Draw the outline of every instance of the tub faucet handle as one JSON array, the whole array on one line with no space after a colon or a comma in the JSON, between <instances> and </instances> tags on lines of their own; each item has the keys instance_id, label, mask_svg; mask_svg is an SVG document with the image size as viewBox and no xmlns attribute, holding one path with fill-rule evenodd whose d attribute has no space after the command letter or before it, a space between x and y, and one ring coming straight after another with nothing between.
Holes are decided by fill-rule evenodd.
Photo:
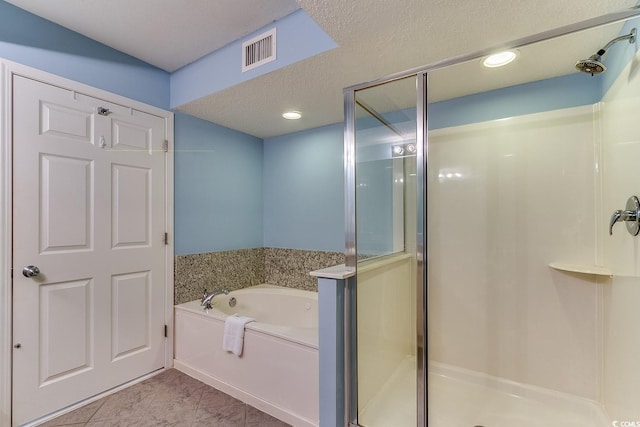
<instances>
[{"instance_id":1,"label":"tub faucet handle","mask_svg":"<svg viewBox=\"0 0 640 427\"><path fill-rule=\"evenodd\" d=\"M223 289L216 289L211 292L212 293L207 293L206 289L205 288L205 292L201 301L201 306L205 307L207 310L212 308L211 302L215 296L222 294L228 295L229 291L225 288L221 288Z\"/></svg>"}]
</instances>

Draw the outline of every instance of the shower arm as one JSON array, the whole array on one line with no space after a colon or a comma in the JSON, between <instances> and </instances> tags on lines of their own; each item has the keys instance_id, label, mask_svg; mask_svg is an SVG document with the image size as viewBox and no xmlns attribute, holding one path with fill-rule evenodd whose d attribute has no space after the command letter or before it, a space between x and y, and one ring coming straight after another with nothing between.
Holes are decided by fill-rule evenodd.
<instances>
[{"instance_id":1,"label":"shower arm","mask_svg":"<svg viewBox=\"0 0 640 427\"><path fill-rule=\"evenodd\" d=\"M630 32L629 34L621 36L615 38L609 42L601 49L597 52L597 56L602 56L612 45L620 41L627 40L629 40L630 45L631 44L635 42L636 29L634 27Z\"/></svg>"}]
</instances>

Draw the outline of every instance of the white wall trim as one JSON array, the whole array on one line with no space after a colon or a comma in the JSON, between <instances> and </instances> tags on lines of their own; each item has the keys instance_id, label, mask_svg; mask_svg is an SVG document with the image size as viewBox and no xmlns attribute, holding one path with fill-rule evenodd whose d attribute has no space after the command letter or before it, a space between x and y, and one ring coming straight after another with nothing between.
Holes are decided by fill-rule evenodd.
<instances>
[{"instance_id":1,"label":"white wall trim","mask_svg":"<svg viewBox=\"0 0 640 427\"><path fill-rule=\"evenodd\" d=\"M173 212L174 190L173 150L174 144L174 116L172 112L58 76L0 58L0 229L0 425L9 427L11 420L11 368L12 346L12 282L11 277L12 255L12 119L12 82L14 74L65 88L113 103L129 107L160 117L164 119L170 151L166 156L166 190L165 229L169 236L169 243L166 247L165 323L168 327L168 335L165 345L165 368L173 365L173 316L174 272L174 235Z\"/></svg>"},{"instance_id":2,"label":"white wall trim","mask_svg":"<svg viewBox=\"0 0 640 427\"><path fill-rule=\"evenodd\" d=\"M0 60L0 204L0 425L9 426L11 422L11 368L12 346L12 282L11 277L12 255L11 247L12 237L12 174L11 113L11 81L10 74L5 63Z\"/></svg>"},{"instance_id":3,"label":"white wall trim","mask_svg":"<svg viewBox=\"0 0 640 427\"><path fill-rule=\"evenodd\" d=\"M168 152L165 156L166 161L165 166L165 187L166 191L165 198L166 207L165 216L165 228L168 233L168 244L166 247L166 275L167 281L165 303L165 323L168 327L165 351L165 368L172 367L174 358L174 261L175 257L174 246L175 239L174 228L174 114L169 112L170 116L165 117L166 132L168 143Z\"/></svg>"}]
</instances>

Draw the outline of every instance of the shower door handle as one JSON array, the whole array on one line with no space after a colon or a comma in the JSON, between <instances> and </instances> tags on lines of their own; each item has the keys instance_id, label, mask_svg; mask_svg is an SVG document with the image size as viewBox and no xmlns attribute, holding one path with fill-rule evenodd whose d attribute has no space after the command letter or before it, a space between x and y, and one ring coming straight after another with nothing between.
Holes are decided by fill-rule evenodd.
<instances>
[{"instance_id":1,"label":"shower door handle","mask_svg":"<svg viewBox=\"0 0 640 427\"><path fill-rule=\"evenodd\" d=\"M624 221L626 225L627 230L631 235L636 236L640 231L640 201L637 196L632 196L627 200L626 209L624 210L618 210L614 211L610 219L609 226L609 234L612 235L614 226L616 222Z\"/></svg>"}]
</instances>

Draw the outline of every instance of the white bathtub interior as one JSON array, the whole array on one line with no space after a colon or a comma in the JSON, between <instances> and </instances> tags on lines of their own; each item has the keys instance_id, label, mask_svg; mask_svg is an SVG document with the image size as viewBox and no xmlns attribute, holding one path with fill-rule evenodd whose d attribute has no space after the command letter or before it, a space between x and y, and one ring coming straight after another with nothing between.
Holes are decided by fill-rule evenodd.
<instances>
[{"instance_id":1,"label":"white bathtub interior","mask_svg":"<svg viewBox=\"0 0 640 427\"><path fill-rule=\"evenodd\" d=\"M318 425L318 346L317 323L317 293L269 285L262 285L230 292L227 296L216 296L209 311L203 310L198 300L176 306L175 367L180 370L206 383L294 426L309 427ZM239 357L222 350L222 341L225 317L237 313L257 320L246 325L243 354ZM229 301L233 297L236 301L235 307L229 307Z\"/></svg>"}]
</instances>

